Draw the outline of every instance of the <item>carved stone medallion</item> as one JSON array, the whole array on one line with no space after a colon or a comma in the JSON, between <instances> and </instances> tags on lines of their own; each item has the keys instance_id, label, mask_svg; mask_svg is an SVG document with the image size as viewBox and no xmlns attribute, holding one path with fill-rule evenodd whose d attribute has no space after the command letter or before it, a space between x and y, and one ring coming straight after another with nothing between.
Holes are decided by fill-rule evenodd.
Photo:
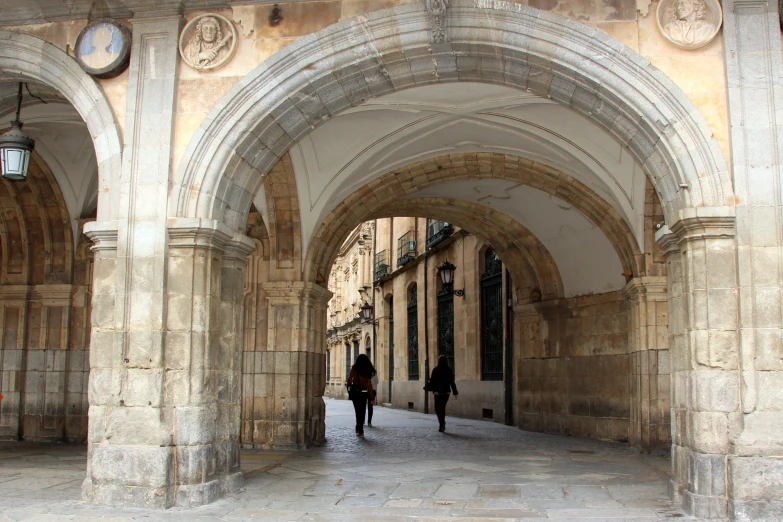
<instances>
[{"instance_id":1,"label":"carved stone medallion","mask_svg":"<svg viewBox=\"0 0 783 522\"><path fill-rule=\"evenodd\" d=\"M213 70L223 66L233 57L237 47L237 32L233 23L221 15L213 14L204 14L196 17L186 24L181 33L179 41L179 49L182 59L192 68L203 71Z\"/></svg>"},{"instance_id":2,"label":"carved stone medallion","mask_svg":"<svg viewBox=\"0 0 783 522\"><path fill-rule=\"evenodd\" d=\"M718 34L722 21L722 10L718 0L662 0L657 7L656 21L661 34L671 43L677 47L688 50L697 49L706 45Z\"/></svg>"},{"instance_id":3,"label":"carved stone medallion","mask_svg":"<svg viewBox=\"0 0 783 522\"><path fill-rule=\"evenodd\" d=\"M84 71L96 78L105 79L117 76L127 68L129 62L131 43L131 32L123 25L114 19L97 19L87 25L79 34L74 51L76 59Z\"/></svg>"}]
</instances>

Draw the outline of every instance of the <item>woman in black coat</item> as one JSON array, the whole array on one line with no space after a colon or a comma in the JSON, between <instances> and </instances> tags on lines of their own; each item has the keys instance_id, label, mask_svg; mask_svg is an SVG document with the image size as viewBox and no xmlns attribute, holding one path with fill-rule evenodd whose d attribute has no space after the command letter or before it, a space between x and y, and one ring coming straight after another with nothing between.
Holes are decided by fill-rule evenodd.
<instances>
[{"instance_id":1,"label":"woman in black coat","mask_svg":"<svg viewBox=\"0 0 783 522\"><path fill-rule=\"evenodd\" d=\"M349 388L349 397L352 401L354 406L356 419L356 434L360 437L364 437L364 432L363 428L368 401L375 399L375 391L373 388L372 377L376 372L369 358L364 354L360 354L357 358L355 363L352 367L346 384Z\"/></svg>"},{"instance_id":2,"label":"woman in black coat","mask_svg":"<svg viewBox=\"0 0 783 522\"><path fill-rule=\"evenodd\" d=\"M445 432L445 419L446 405L449 399L450 393L453 392L455 399L458 399L458 391L456 387L454 374L449 366L447 356L441 355L436 366L432 371L430 379L427 385L427 390L434 392L434 402L435 410L439 423L439 432Z\"/></svg>"}]
</instances>

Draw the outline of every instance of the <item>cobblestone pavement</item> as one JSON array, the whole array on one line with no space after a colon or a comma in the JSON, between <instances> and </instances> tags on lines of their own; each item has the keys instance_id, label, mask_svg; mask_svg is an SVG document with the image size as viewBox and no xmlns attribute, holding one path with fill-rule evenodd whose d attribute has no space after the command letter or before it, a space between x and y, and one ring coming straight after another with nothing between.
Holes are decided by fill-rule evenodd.
<instances>
[{"instance_id":1,"label":"cobblestone pavement","mask_svg":"<svg viewBox=\"0 0 783 522\"><path fill-rule=\"evenodd\" d=\"M78 498L86 461L84 446L0 443L0 522L10 521L188 521L289 520L316 521L461 521L610 520L659 521L683 516L669 501L666 494L668 455L643 456L625 445L583 439L530 433L490 422L448 418L446 434L438 433L435 416L376 407L373 428L365 428L366 438L360 439L354 433L352 408L349 402L327 399L327 444L321 448L298 452L242 451L245 488L213 504L193 509L172 508L166 511L85 506Z\"/></svg>"}]
</instances>

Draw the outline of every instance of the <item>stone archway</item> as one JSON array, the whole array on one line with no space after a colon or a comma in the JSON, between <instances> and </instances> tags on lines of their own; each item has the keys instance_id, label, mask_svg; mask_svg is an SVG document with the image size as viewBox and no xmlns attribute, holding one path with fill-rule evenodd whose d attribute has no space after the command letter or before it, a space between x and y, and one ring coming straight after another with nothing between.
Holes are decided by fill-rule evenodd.
<instances>
[{"instance_id":1,"label":"stone archway","mask_svg":"<svg viewBox=\"0 0 783 522\"><path fill-rule=\"evenodd\" d=\"M53 45L41 39L24 34L0 31L0 44L4 48L0 60L0 80L12 80L17 81L32 80L41 82L57 90L72 104L83 120L92 138L99 172L98 202L98 220L105 221L117 219L120 199L119 183L121 178L122 160L122 143L120 131L108 102L94 80L85 73L71 57Z\"/></svg>"},{"instance_id":2,"label":"stone archway","mask_svg":"<svg viewBox=\"0 0 783 522\"><path fill-rule=\"evenodd\" d=\"M264 176L292 145L330 117L373 97L415 86L443 82L472 81L508 85L559 101L598 123L626 147L644 169L659 194L668 222L673 223L683 209L732 205L733 190L724 158L704 119L690 101L672 82L642 57L605 34L554 14L514 4L505 9L475 8L473 3L457 2L449 10L447 43L432 45L430 39L431 20L423 4L406 5L341 22L289 46L261 65L220 101L194 135L179 168L169 203L169 215L215 219L239 229Z\"/></svg>"}]
</instances>

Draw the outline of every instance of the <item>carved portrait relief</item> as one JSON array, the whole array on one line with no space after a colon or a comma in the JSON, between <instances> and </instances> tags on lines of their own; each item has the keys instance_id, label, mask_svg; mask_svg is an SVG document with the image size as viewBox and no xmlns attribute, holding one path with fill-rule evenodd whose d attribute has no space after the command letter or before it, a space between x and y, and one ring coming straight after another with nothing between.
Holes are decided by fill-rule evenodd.
<instances>
[{"instance_id":1,"label":"carved portrait relief","mask_svg":"<svg viewBox=\"0 0 783 522\"><path fill-rule=\"evenodd\" d=\"M716 35L722 22L722 10L717 0L664 0L659 3L657 14L657 22L662 35L670 42L676 46L688 50L697 49L709 43Z\"/></svg>"},{"instance_id":2,"label":"carved portrait relief","mask_svg":"<svg viewBox=\"0 0 783 522\"><path fill-rule=\"evenodd\" d=\"M187 24L180 35L179 48L182 59L192 68L203 71L216 69L226 64L234 55L237 45L237 32L232 22L222 16L215 14L204 14L196 17Z\"/></svg>"}]
</instances>

